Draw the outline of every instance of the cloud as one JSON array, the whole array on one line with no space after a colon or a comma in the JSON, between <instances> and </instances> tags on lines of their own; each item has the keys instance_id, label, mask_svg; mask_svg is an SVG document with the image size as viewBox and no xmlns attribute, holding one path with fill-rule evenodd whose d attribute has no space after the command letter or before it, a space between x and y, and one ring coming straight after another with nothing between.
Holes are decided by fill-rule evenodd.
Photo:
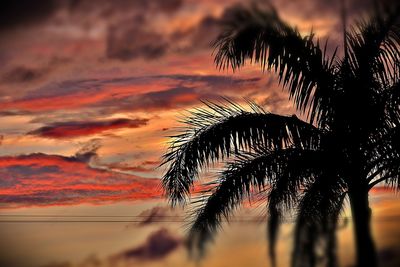
<instances>
[{"instance_id":1,"label":"cloud","mask_svg":"<svg viewBox=\"0 0 400 267\"><path fill-rule=\"evenodd\" d=\"M99 257L92 254L84 259L74 263L70 261L53 261L40 267L94 267L107 266L111 267L120 266L137 266L134 264L144 265L146 266L156 264L162 266L162 261L167 257L179 249L183 244L183 240L180 236L175 236L171 231L166 228L161 228L150 233L142 243L129 249L124 250L106 257Z\"/></svg>"},{"instance_id":2,"label":"cloud","mask_svg":"<svg viewBox=\"0 0 400 267\"><path fill-rule=\"evenodd\" d=\"M112 261L130 261L134 260L139 261L153 261L163 259L169 255L177 249L183 244L183 240L173 235L165 228L162 228L157 231L152 233L143 244L118 254L111 258Z\"/></svg>"},{"instance_id":3,"label":"cloud","mask_svg":"<svg viewBox=\"0 0 400 267\"><path fill-rule=\"evenodd\" d=\"M220 32L221 28L221 18L210 15L205 15L200 21L189 28L184 30L180 29L176 29L169 37L170 46L171 50L179 54L189 54L195 52L212 48L212 44L216 39Z\"/></svg>"},{"instance_id":4,"label":"cloud","mask_svg":"<svg viewBox=\"0 0 400 267\"><path fill-rule=\"evenodd\" d=\"M399 253L400 251L398 247L386 247L379 250L378 251L378 258L381 265L387 267L395 267L400 265L400 260Z\"/></svg>"},{"instance_id":5,"label":"cloud","mask_svg":"<svg viewBox=\"0 0 400 267\"><path fill-rule=\"evenodd\" d=\"M97 160L98 158L97 151L100 149L101 145L101 139L97 138L93 138L95 139L92 139L87 142L83 143L81 148L76 152L74 157L80 162L91 163L92 160Z\"/></svg>"},{"instance_id":6,"label":"cloud","mask_svg":"<svg viewBox=\"0 0 400 267\"><path fill-rule=\"evenodd\" d=\"M131 175L120 174L104 170L96 169L88 165L88 160L96 154L89 149L87 152L81 152L74 156L69 157L39 153L16 156L8 156L0 157L0 175L2 178L0 181L0 205L5 208L28 206L67 205L86 203L96 204L105 202L126 201L157 198L161 197L160 184L159 179L147 178Z\"/></svg>"},{"instance_id":7,"label":"cloud","mask_svg":"<svg viewBox=\"0 0 400 267\"><path fill-rule=\"evenodd\" d=\"M47 20L46 19L55 12L58 6L57 1L51 0L32 1L28 0L6 0L2 2L2 7L0 10L0 30L8 29L11 27L31 26L29 25L37 23Z\"/></svg>"},{"instance_id":8,"label":"cloud","mask_svg":"<svg viewBox=\"0 0 400 267\"><path fill-rule=\"evenodd\" d=\"M115 119L99 121L78 121L58 122L52 123L43 127L37 129L28 133L28 134L42 137L58 139L73 138L92 135L102 133L106 131L118 129L123 128L136 128L141 127L147 124L149 120L140 118L134 119L118 118L120 119Z\"/></svg>"},{"instance_id":9,"label":"cloud","mask_svg":"<svg viewBox=\"0 0 400 267\"><path fill-rule=\"evenodd\" d=\"M144 13L172 13L177 11L182 5L184 1L182 0L154 0L150 1L144 0L115 0L111 2L107 0L99 0L95 2L88 0L74 0L70 2L69 7L72 12L87 12L95 10L108 10L108 12L98 12L104 16L109 16L115 13L121 15L120 13L133 13L137 14Z\"/></svg>"},{"instance_id":10,"label":"cloud","mask_svg":"<svg viewBox=\"0 0 400 267\"><path fill-rule=\"evenodd\" d=\"M19 66L12 69L8 72L4 74L2 78L3 82L16 83L22 83L34 81L42 76L42 70L30 68L23 66Z\"/></svg>"},{"instance_id":11,"label":"cloud","mask_svg":"<svg viewBox=\"0 0 400 267\"><path fill-rule=\"evenodd\" d=\"M164 90L157 91L136 95L122 99L117 100L121 105L117 108L127 110L166 110L189 105L197 101L202 97L211 98L211 94L201 94L194 88L182 86L177 86L179 87L174 87ZM110 105L115 107L116 105L115 100L111 100L100 104L104 106Z\"/></svg>"},{"instance_id":12,"label":"cloud","mask_svg":"<svg viewBox=\"0 0 400 267\"><path fill-rule=\"evenodd\" d=\"M109 113L114 113L115 111L162 110L188 106L196 103L200 99L215 99L221 95L234 94L238 92L254 91L259 89L262 80L258 77L241 77L210 75L191 75L175 74L173 75L164 75L125 77L110 79L93 79L69 80L40 87L19 98L0 101L0 111L47 112L51 111L70 110L87 107L97 108Z\"/></svg>"},{"instance_id":13,"label":"cloud","mask_svg":"<svg viewBox=\"0 0 400 267\"><path fill-rule=\"evenodd\" d=\"M11 27L17 27L30 26L47 20L53 16L58 11L65 8L70 14L79 13L85 13L87 14L96 13L106 17L106 14L121 13L128 13L135 11L138 13L164 13L169 14L178 10L183 5L183 0L154 0L150 1L144 0L115 0L111 2L106 0L99 0L95 2L88 0L69 0L65 1L51 0L32 1L28 0L3 0L0 12L0 29L8 29Z\"/></svg>"},{"instance_id":14,"label":"cloud","mask_svg":"<svg viewBox=\"0 0 400 267\"><path fill-rule=\"evenodd\" d=\"M161 86L164 83L169 85L170 87L160 90L156 90L140 94L138 93L121 98L115 97L97 104L100 107L128 111L139 111L137 110L145 111L166 110L189 107L203 99L212 100L220 99L222 95L225 96L239 92L244 92L257 89L261 79L257 77L247 78L236 78L229 76L205 75L162 75L150 77L149 83L156 83Z\"/></svg>"},{"instance_id":15,"label":"cloud","mask_svg":"<svg viewBox=\"0 0 400 267\"><path fill-rule=\"evenodd\" d=\"M71 267L73 266L70 262L64 261L66 262L53 262L40 266L43 267Z\"/></svg>"},{"instance_id":16,"label":"cloud","mask_svg":"<svg viewBox=\"0 0 400 267\"><path fill-rule=\"evenodd\" d=\"M221 17L217 18L214 17L209 15L204 17L199 23L199 24L195 26L195 29L193 29L193 35L191 38L191 45L197 48L197 49L202 48L208 48L212 47L212 44L216 39L220 33L221 29L221 19L224 18L224 13Z\"/></svg>"},{"instance_id":17,"label":"cloud","mask_svg":"<svg viewBox=\"0 0 400 267\"><path fill-rule=\"evenodd\" d=\"M146 59L154 59L163 56L166 52L168 48L168 43L164 40L164 36L158 33L144 29L144 18L141 16L137 16L132 19L120 22L116 25L114 25L109 28L107 39L107 47L106 52L108 58L123 60L124 61L142 57Z\"/></svg>"},{"instance_id":18,"label":"cloud","mask_svg":"<svg viewBox=\"0 0 400 267\"><path fill-rule=\"evenodd\" d=\"M152 208L142 212L137 216L142 217L142 221L139 224L139 226L145 226L167 219L176 218L177 214L169 207L163 206L156 206Z\"/></svg>"},{"instance_id":19,"label":"cloud","mask_svg":"<svg viewBox=\"0 0 400 267\"><path fill-rule=\"evenodd\" d=\"M139 164L135 165L131 165L127 163L115 163L107 164L106 167L111 170L115 171L130 172L136 172L149 173L154 171L156 167L160 165L161 161L144 161Z\"/></svg>"},{"instance_id":20,"label":"cloud","mask_svg":"<svg viewBox=\"0 0 400 267\"><path fill-rule=\"evenodd\" d=\"M110 1L95 1L97 2L81 0L70 5L71 16L76 17L78 21L83 20L77 14L84 15L85 18L90 18L85 22L91 25L99 24L99 22L106 24L107 31L105 35L106 46L105 53L106 58L124 61L132 60L137 58L152 59L158 58L166 54L169 44L167 34L162 31L157 30L158 27L153 25L156 18L164 16L170 17L183 6L183 0L154 0L150 1L144 0L139 0L125 1L121 0L109 2Z\"/></svg>"}]
</instances>

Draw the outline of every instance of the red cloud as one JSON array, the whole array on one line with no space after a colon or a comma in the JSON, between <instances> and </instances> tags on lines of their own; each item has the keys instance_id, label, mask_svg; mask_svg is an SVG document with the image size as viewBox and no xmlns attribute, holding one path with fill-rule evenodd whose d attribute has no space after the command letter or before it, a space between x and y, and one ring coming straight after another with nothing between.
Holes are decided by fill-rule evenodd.
<instances>
[{"instance_id":1,"label":"red cloud","mask_svg":"<svg viewBox=\"0 0 400 267\"><path fill-rule=\"evenodd\" d=\"M73 138L83 136L91 135L103 132L109 130L120 128L137 128L145 125L148 123L148 119L131 119L119 118L121 119L116 119L100 121L77 121L61 122L53 123L47 126L42 127L28 133L29 134L35 135L43 137L54 138L58 139L65 138Z\"/></svg>"},{"instance_id":2,"label":"red cloud","mask_svg":"<svg viewBox=\"0 0 400 267\"><path fill-rule=\"evenodd\" d=\"M107 80L108 79L98 80L67 80L58 84L49 84L19 98L11 99L0 101L0 111L22 111L35 113L38 112L48 112L56 110L72 110L87 107L93 107L100 108L109 113L112 111L150 111L168 109L189 106L195 103L200 99L215 99L227 93L242 92L246 91L251 92L261 84L261 79L257 78L235 78L231 76L199 75L158 75L160 76L129 77L125 77Z\"/></svg>"},{"instance_id":3,"label":"red cloud","mask_svg":"<svg viewBox=\"0 0 400 267\"><path fill-rule=\"evenodd\" d=\"M109 171L96 169L89 166L78 157L68 157L38 153L29 155L0 157L0 175L2 178L0 181L0 205L4 208L27 206L66 205L85 203L98 203L129 200L138 200L158 198L162 195L159 179L144 178L132 175L117 174Z\"/></svg>"}]
</instances>

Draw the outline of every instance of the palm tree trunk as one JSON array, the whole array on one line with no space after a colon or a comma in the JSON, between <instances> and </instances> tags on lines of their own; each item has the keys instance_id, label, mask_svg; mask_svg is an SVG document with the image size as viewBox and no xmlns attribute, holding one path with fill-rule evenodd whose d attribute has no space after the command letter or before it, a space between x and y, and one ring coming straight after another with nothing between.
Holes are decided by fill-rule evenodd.
<instances>
[{"instance_id":1,"label":"palm tree trunk","mask_svg":"<svg viewBox=\"0 0 400 267\"><path fill-rule=\"evenodd\" d=\"M371 210L369 206L368 191L359 187L352 190L349 194L352 214L354 227L354 236L355 240L356 250L357 267L374 267L378 266L375 245L372 237L371 228Z\"/></svg>"}]
</instances>

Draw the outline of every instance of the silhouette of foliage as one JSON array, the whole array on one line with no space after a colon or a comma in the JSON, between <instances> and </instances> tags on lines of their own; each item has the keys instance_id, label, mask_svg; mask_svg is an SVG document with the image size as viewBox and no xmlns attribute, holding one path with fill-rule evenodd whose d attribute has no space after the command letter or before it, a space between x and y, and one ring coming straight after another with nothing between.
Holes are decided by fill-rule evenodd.
<instances>
[{"instance_id":1,"label":"silhouette of foliage","mask_svg":"<svg viewBox=\"0 0 400 267\"><path fill-rule=\"evenodd\" d=\"M182 122L187 125L177 135L173 136L170 148L164 156L164 164L170 165L163 178L163 186L173 205L186 202L201 170L221 161L226 163L224 170L194 202L193 222L189 230L188 243L192 251L204 252L205 244L212 239L221 224L244 199L255 193L263 194L267 200L268 220L268 237L272 264L276 266L275 247L280 223L284 217L294 211L296 218L292 259L292 267L337 266L336 253L336 231L341 212L347 200L350 205L354 228L358 267L377 266L376 252L370 228L371 212L369 205L369 191L380 183L398 190L400 186L400 21L400 8L381 5L368 19L361 19L347 34L344 57L339 57L335 51L329 56L325 44L323 49L312 32L307 36L303 36L296 30L283 21L273 7L262 9L256 6L248 7L239 6L225 22L225 29L215 43L216 50L215 63L219 68L237 70L249 62L259 64L262 71L276 72L283 88L288 91L299 112L306 115L307 121L301 120L295 116L283 116L266 112L254 103L250 103L251 111L229 101L225 104L205 103L206 107L197 109Z\"/></svg>"},{"instance_id":2,"label":"silhouette of foliage","mask_svg":"<svg viewBox=\"0 0 400 267\"><path fill-rule=\"evenodd\" d=\"M206 102L208 109L199 108L191 112L192 116L185 119L184 123L189 126L180 129L181 132L173 137L169 151L164 156L164 163L172 162L163 179L163 185L173 204L177 202L184 202L198 175L199 168L207 167L211 163L227 158L242 149L247 150L254 146L262 146L276 149L288 146L292 144L296 146L311 146L318 141L318 133L316 128L302 121L295 116L282 116L265 112L259 107L253 105L253 112L246 111L238 105L233 103L229 106Z\"/></svg>"}]
</instances>

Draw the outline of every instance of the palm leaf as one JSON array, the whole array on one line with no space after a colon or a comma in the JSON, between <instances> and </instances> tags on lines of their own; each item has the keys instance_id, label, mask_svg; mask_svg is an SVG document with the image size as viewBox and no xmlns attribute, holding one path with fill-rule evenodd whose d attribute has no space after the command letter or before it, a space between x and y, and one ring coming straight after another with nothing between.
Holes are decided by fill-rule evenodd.
<instances>
[{"instance_id":1,"label":"palm leaf","mask_svg":"<svg viewBox=\"0 0 400 267\"><path fill-rule=\"evenodd\" d=\"M400 12L399 5L392 7L384 12L380 12L376 10L372 17L367 20L362 20L358 22L356 27L351 30L347 37L349 46L349 61L355 76L359 78L362 83L368 83L367 89L372 89L376 88L373 83L373 79L379 79L381 85L388 86L393 83L394 79L398 74L396 73L397 65L400 61L400 22L399 24Z\"/></svg>"},{"instance_id":2,"label":"palm leaf","mask_svg":"<svg viewBox=\"0 0 400 267\"><path fill-rule=\"evenodd\" d=\"M192 112L192 116L185 120L187 127L183 128L180 133L172 137L173 141L168 151L164 156L163 164L170 164L162 180L163 187L173 204L184 202L198 176L199 169L231 156L232 154L242 149L247 150L260 146L271 149L277 149L291 146L308 148L318 146L320 130L302 121L295 116L282 116L265 112L260 109L251 112L237 106L224 106L211 103L207 103L209 109L198 109Z\"/></svg>"},{"instance_id":3,"label":"palm leaf","mask_svg":"<svg viewBox=\"0 0 400 267\"><path fill-rule=\"evenodd\" d=\"M262 10L256 7L250 8L239 7L235 9L231 17L225 21L225 31L220 35L215 43L216 51L215 62L221 69L230 68L236 70L245 64L246 60L260 64L262 69L274 70L278 74L280 82L288 89L290 96L295 102L298 109L304 112L311 105L310 114L312 120L318 117L319 109L323 108L328 103L329 93L333 90L335 66L334 65L336 52L330 60L326 55L326 46L323 52L318 43L315 43L313 33L303 38L298 31L282 21L274 9ZM324 106L320 101L325 102Z\"/></svg>"},{"instance_id":4,"label":"palm leaf","mask_svg":"<svg viewBox=\"0 0 400 267\"><path fill-rule=\"evenodd\" d=\"M383 97L386 104L385 107L386 114L388 115L390 122L393 125L399 125L400 123L400 79L398 78L396 82L387 90L384 92L384 96ZM400 69L396 71L400 74ZM400 63L399 66L400 68Z\"/></svg>"},{"instance_id":5,"label":"palm leaf","mask_svg":"<svg viewBox=\"0 0 400 267\"><path fill-rule=\"evenodd\" d=\"M271 261L274 267L276 265L275 252L276 240L281 220L285 212L295 208L298 203L299 194L301 194L301 189L306 187L313 183L316 177L317 177L324 171L326 171L328 162L326 157L326 153L320 150L310 150L304 151L296 149L288 150L286 164L271 183L271 189L268 198L268 211L269 215L268 228L269 250Z\"/></svg>"},{"instance_id":6,"label":"palm leaf","mask_svg":"<svg viewBox=\"0 0 400 267\"><path fill-rule=\"evenodd\" d=\"M374 152L371 166L372 166L368 176L368 181L370 182L369 187L372 188L376 185L381 183L385 183L386 185L396 189L400 189L400 126L398 126L390 129L385 132L378 141L375 146L373 152Z\"/></svg>"},{"instance_id":7,"label":"palm leaf","mask_svg":"<svg viewBox=\"0 0 400 267\"><path fill-rule=\"evenodd\" d=\"M253 191L260 192L266 191L270 186L275 193L290 194L295 194L301 186L311 179L312 172L321 167L319 163L320 153L316 151L291 148L269 151L259 151L256 153L247 153L238 155L235 161L230 162L221 176L214 184L218 184L217 187L208 192L200 198L200 207L194 210L195 220L189 231L189 244L192 251L197 250L202 254L205 244L211 240L217 230L221 225L222 219L228 219L230 214L242 201L246 196L250 196ZM273 207L278 208L280 203L272 204L279 200L284 202L284 198L274 194L269 194L270 202L269 208L270 218L277 218L277 213L273 213ZM275 231L270 231L270 240L275 239L276 235L272 237ZM270 247L274 247L272 243Z\"/></svg>"},{"instance_id":8,"label":"palm leaf","mask_svg":"<svg viewBox=\"0 0 400 267\"><path fill-rule=\"evenodd\" d=\"M343 207L343 202L346 195L346 183L339 177L333 174L335 173L331 171L322 173L304 192L299 204L298 213L296 220L294 248L292 258L292 267L311 267L319 265L324 260L326 266L332 267L337 266L335 253L336 245L336 238L335 234L338 218ZM324 249L319 249L324 246Z\"/></svg>"}]
</instances>

